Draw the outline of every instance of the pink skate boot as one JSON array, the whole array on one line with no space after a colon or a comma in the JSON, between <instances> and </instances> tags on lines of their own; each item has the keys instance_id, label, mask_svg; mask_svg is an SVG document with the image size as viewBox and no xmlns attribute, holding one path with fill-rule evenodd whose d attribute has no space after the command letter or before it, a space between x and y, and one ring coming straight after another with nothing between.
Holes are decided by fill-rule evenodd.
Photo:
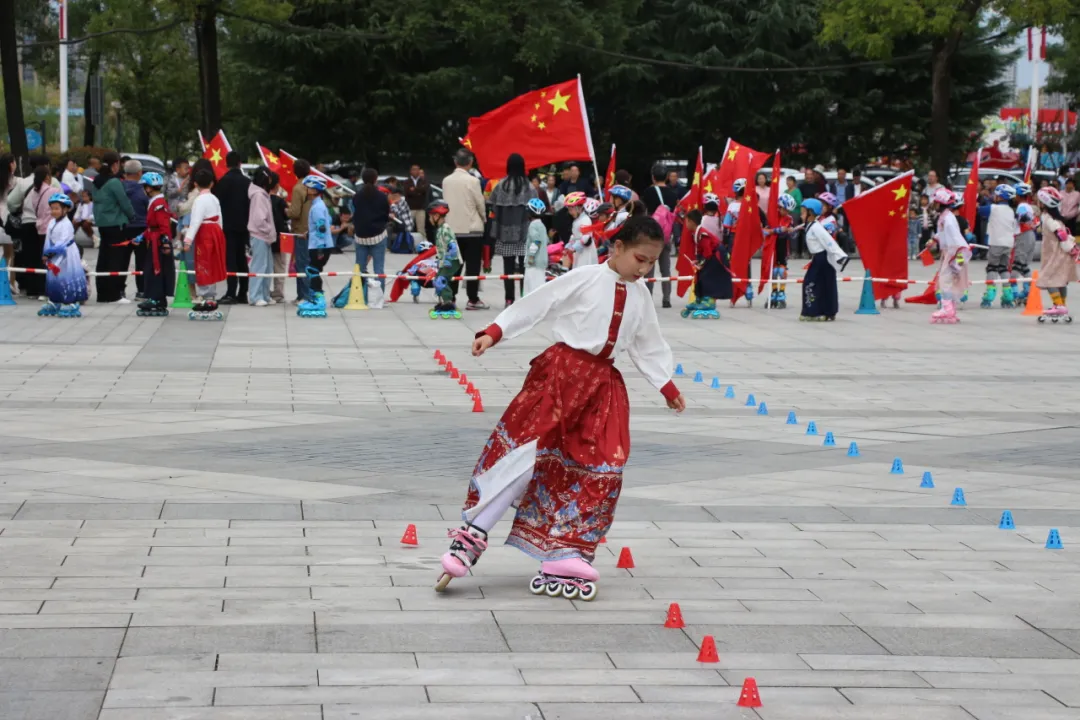
<instances>
[{"instance_id":1,"label":"pink skate boot","mask_svg":"<svg viewBox=\"0 0 1080 720\"><path fill-rule=\"evenodd\" d=\"M957 324L959 320L956 315L955 304L952 300L943 300L941 309L933 313L930 320L934 324Z\"/></svg>"},{"instance_id":2,"label":"pink skate boot","mask_svg":"<svg viewBox=\"0 0 1080 720\"><path fill-rule=\"evenodd\" d=\"M1063 304L1061 305L1054 305L1044 311L1043 315L1038 317L1038 323L1044 323L1048 317L1053 324L1062 321L1066 323L1071 323L1072 319L1066 306Z\"/></svg>"},{"instance_id":3,"label":"pink skate boot","mask_svg":"<svg viewBox=\"0 0 1080 720\"><path fill-rule=\"evenodd\" d=\"M562 596L571 600L580 598L585 601L593 601L597 592L596 582L599 578L599 574L588 562L581 558L570 558L562 560L543 562L540 571L530 583L530 591L535 595L546 594L551 597Z\"/></svg>"},{"instance_id":4,"label":"pink skate boot","mask_svg":"<svg viewBox=\"0 0 1080 720\"><path fill-rule=\"evenodd\" d=\"M474 526L468 525L448 531L448 535L451 539L450 549L442 556L441 561L444 572L440 577L435 587L437 592L442 592L453 578L459 578L465 576L476 563L481 555L487 548L487 533Z\"/></svg>"}]
</instances>

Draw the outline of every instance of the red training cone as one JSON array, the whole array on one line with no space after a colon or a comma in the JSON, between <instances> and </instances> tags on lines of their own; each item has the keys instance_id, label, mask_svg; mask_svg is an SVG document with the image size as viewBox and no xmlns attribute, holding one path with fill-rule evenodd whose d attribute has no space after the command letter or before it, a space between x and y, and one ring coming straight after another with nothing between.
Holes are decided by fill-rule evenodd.
<instances>
[{"instance_id":1,"label":"red training cone","mask_svg":"<svg viewBox=\"0 0 1080 720\"><path fill-rule=\"evenodd\" d=\"M697 660L699 663L718 663L719 659L715 644L714 638L710 635L706 635L703 639Z\"/></svg>"},{"instance_id":2,"label":"red training cone","mask_svg":"<svg viewBox=\"0 0 1080 720\"><path fill-rule=\"evenodd\" d=\"M445 366L448 361L446 357L440 351L436 359L440 366Z\"/></svg>"},{"instance_id":3,"label":"red training cone","mask_svg":"<svg viewBox=\"0 0 1080 720\"><path fill-rule=\"evenodd\" d=\"M469 395L474 397L477 393L476 389L471 381L467 384L465 392Z\"/></svg>"},{"instance_id":4,"label":"red training cone","mask_svg":"<svg viewBox=\"0 0 1080 720\"><path fill-rule=\"evenodd\" d=\"M438 361L440 359L441 355L441 351L437 349L436 349L433 354L433 358Z\"/></svg>"},{"instance_id":5,"label":"red training cone","mask_svg":"<svg viewBox=\"0 0 1080 720\"><path fill-rule=\"evenodd\" d=\"M670 603L664 627L667 628L680 629L686 627L681 613L681 609L678 603Z\"/></svg>"},{"instance_id":6,"label":"red training cone","mask_svg":"<svg viewBox=\"0 0 1080 720\"><path fill-rule=\"evenodd\" d=\"M755 678L751 677L747 677L744 681L741 694L737 705L741 707L746 707L753 708L762 707L762 704Z\"/></svg>"},{"instance_id":7,"label":"red training cone","mask_svg":"<svg viewBox=\"0 0 1080 720\"><path fill-rule=\"evenodd\" d=\"M453 372L455 368L452 362L447 361L444 366L446 371L449 372Z\"/></svg>"},{"instance_id":8,"label":"red training cone","mask_svg":"<svg viewBox=\"0 0 1080 720\"><path fill-rule=\"evenodd\" d=\"M418 545L417 532L415 524L409 524L406 529L401 539L401 544L414 546Z\"/></svg>"},{"instance_id":9,"label":"red training cone","mask_svg":"<svg viewBox=\"0 0 1080 720\"><path fill-rule=\"evenodd\" d=\"M633 569L635 565L629 548L623 547L621 550L616 567L619 569Z\"/></svg>"},{"instance_id":10,"label":"red training cone","mask_svg":"<svg viewBox=\"0 0 1080 720\"><path fill-rule=\"evenodd\" d=\"M480 395L478 391L474 396L474 401L473 408L472 412L477 413L485 412L484 411L482 400Z\"/></svg>"},{"instance_id":11,"label":"red training cone","mask_svg":"<svg viewBox=\"0 0 1080 720\"><path fill-rule=\"evenodd\" d=\"M452 379L457 379L461 376L457 368L448 365L451 380Z\"/></svg>"},{"instance_id":12,"label":"red training cone","mask_svg":"<svg viewBox=\"0 0 1080 720\"><path fill-rule=\"evenodd\" d=\"M466 374L462 373L459 380L459 385L466 386L468 385L468 379Z\"/></svg>"}]
</instances>

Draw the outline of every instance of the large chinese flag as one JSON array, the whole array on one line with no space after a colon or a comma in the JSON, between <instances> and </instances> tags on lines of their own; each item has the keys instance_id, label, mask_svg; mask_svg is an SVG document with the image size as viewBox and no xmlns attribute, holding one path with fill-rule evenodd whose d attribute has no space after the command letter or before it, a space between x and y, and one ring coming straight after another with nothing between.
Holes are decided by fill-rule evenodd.
<instances>
[{"instance_id":1,"label":"large chinese flag","mask_svg":"<svg viewBox=\"0 0 1080 720\"><path fill-rule=\"evenodd\" d=\"M977 205L980 182L979 178L980 168L980 161L982 148L980 148L973 162L967 183L964 190L963 197L964 204L963 209L963 217L967 220L969 227L974 231L977 212Z\"/></svg>"},{"instance_id":2,"label":"large chinese flag","mask_svg":"<svg viewBox=\"0 0 1080 720\"><path fill-rule=\"evenodd\" d=\"M750 261L753 256L762 246L764 239L759 207L755 190L749 182L740 201L741 205L735 231L734 248L732 253L731 270L733 276L743 278L733 284L732 305L745 294L749 283Z\"/></svg>"},{"instance_id":3,"label":"large chinese flag","mask_svg":"<svg viewBox=\"0 0 1080 720\"><path fill-rule=\"evenodd\" d=\"M595 159L580 78L520 95L506 104L479 117L470 118L468 132L462 143L474 153L482 171L487 175L500 176L504 173L508 156L513 153L519 153L525 158L527 170L548 164L569 160Z\"/></svg>"},{"instance_id":4,"label":"large chinese flag","mask_svg":"<svg viewBox=\"0 0 1080 720\"><path fill-rule=\"evenodd\" d=\"M202 157L209 160L213 167L216 179L220 179L227 171L226 158L227 154L232 150L223 131L219 130L209 142L204 142L200 131L200 142L203 146Z\"/></svg>"},{"instance_id":5,"label":"large chinese flag","mask_svg":"<svg viewBox=\"0 0 1080 720\"><path fill-rule=\"evenodd\" d=\"M779 148L774 155L766 215L768 224L773 231L764 239L764 248L762 254L761 267L758 294L762 293L767 282L772 273L775 256L776 235L775 230L779 228L781 223L780 210L778 200L780 192L781 157Z\"/></svg>"},{"instance_id":6,"label":"large chinese flag","mask_svg":"<svg viewBox=\"0 0 1080 720\"><path fill-rule=\"evenodd\" d=\"M755 173L763 166L769 157L769 153L760 152L743 145L729 138L722 158L714 179L714 192L723 197L729 197L731 193L734 182L739 179L746 179L748 188L754 186L752 179Z\"/></svg>"},{"instance_id":7,"label":"large chinese flag","mask_svg":"<svg viewBox=\"0 0 1080 720\"><path fill-rule=\"evenodd\" d=\"M296 183L297 179L293 170L293 159L287 161L282 156L274 154L270 149L264 146L257 144L259 153L264 165L270 170L278 174L280 187L291 197L292 190Z\"/></svg>"},{"instance_id":8,"label":"large chinese flag","mask_svg":"<svg viewBox=\"0 0 1080 720\"><path fill-rule=\"evenodd\" d=\"M907 239L908 213L910 204L913 170L869 190L844 203L843 209L865 268L870 271L872 277L904 280L908 279ZM908 288L907 283L872 283L874 295L878 301Z\"/></svg>"},{"instance_id":9,"label":"large chinese flag","mask_svg":"<svg viewBox=\"0 0 1080 720\"><path fill-rule=\"evenodd\" d=\"M684 277L694 275L695 271L696 249L693 234L684 222L683 224L676 267L678 275ZM689 192L679 201L678 208L683 216L694 209L701 210L703 205L702 198L702 186L703 164L702 150L699 146L699 152ZM683 297L692 283L692 280L679 280L677 284L677 296Z\"/></svg>"}]
</instances>

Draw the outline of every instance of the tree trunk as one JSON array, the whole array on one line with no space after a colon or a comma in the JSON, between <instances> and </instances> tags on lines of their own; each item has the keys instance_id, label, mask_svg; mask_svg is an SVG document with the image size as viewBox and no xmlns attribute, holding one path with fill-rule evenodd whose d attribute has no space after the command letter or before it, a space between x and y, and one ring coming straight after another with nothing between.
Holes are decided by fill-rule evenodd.
<instances>
[{"instance_id":1,"label":"tree trunk","mask_svg":"<svg viewBox=\"0 0 1080 720\"><path fill-rule=\"evenodd\" d=\"M22 104L20 75L15 22L15 0L0 0L0 65L2 69L6 116L12 152L19 162L19 167L24 170L28 167L28 153Z\"/></svg>"},{"instance_id":2,"label":"tree trunk","mask_svg":"<svg viewBox=\"0 0 1080 720\"><path fill-rule=\"evenodd\" d=\"M144 119L138 122L138 138L137 142L138 148L138 152L142 154L150 154L151 134L150 128Z\"/></svg>"},{"instance_id":3,"label":"tree trunk","mask_svg":"<svg viewBox=\"0 0 1080 720\"><path fill-rule=\"evenodd\" d=\"M944 180L949 176L950 156L949 129L951 83L949 73L952 57L949 51L949 43L946 38L935 40L933 48L932 67L931 152L931 168L937 172L939 178Z\"/></svg>"},{"instance_id":4,"label":"tree trunk","mask_svg":"<svg viewBox=\"0 0 1080 720\"><path fill-rule=\"evenodd\" d=\"M210 139L221 127L221 104L216 25L218 0L206 0L198 6L195 25L200 82L200 92L202 104L202 131L205 138Z\"/></svg>"},{"instance_id":5,"label":"tree trunk","mask_svg":"<svg viewBox=\"0 0 1080 720\"><path fill-rule=\"evenodd\" d=\"M90 54L87 72L86 85L84 96L84 146L94 146L96 137L96 127L92 120L91 103L91 86L92 80L99 70L100 60L100 52L95 51Z\"/></svg>"}]
</instances>

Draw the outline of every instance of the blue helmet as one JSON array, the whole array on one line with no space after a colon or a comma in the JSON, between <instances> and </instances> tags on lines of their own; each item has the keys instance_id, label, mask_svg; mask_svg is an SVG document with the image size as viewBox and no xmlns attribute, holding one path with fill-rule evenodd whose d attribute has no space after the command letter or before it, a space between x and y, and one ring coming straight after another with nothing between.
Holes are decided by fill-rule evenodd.
<instances>
[{"instance_id":1,"label":"blue helmet","mask_svg":"<svg viewBox=\"0 0 1080 720\"><path fill-rule=\"evenodd\" d=\"M1016 195L1016 191L1012 186L1003 183L995 188L995 195L996 199L1004 201L1011 201Z\"/></svg>"},{"instance_id":2,"label":"blue helmet","mask_svg":"<svg viewBox=\"0 0 1080 720\"><path fill-rule=\"evenodd\" d=\"M612 197L616 197L628 203L632 198L632 190L626 186L618 185L614 185L607 191Z\"/></svg>"},{"instance_id":3,"label":"blue helmet","mask_svg":"<svg viewBox=\"0 0 1080 720\"><path fill-rule=\"evenodd\" d=\"M305 177L302 182L305 187L321 192L325 191L327 186L325 180L318 176L312 174Z\"/></svg>"},{"instance_id":4,"label":"blue helmet","mask_svg":"<svg viewBox=\"0 0 1080 720\"><path fill-rule=\"evenodd\" d=\"M57 203L69 208L73 206L71 199L65 194L60 192L55 192L49 198L48 203L50 204Z\"/></svg>"},{"instance_id":5,"label":"blue helmet","mask_svg":"<svg viewBox=\"0 0 1080 720\"><path fill-rule=\"evenodd\" d=\"M546 204L539 198L532 198L528 201L527 205L530 211L535 215L539 216L544 214L547 210Z\"/></svg>"},{"instance_id":6,"label":"blue helmet","mask_svg":"<svg viewBox=\"0 0 1080 720\"><path fill-rule=\"evenodd\" d=\"M823 205L820 200L812 198L803 201L802 207L817 216L821 215L823 211Z\"/></svg>"},{"instance_id":7,"label":"blue helmet","mask_svg":"<svg viewBox=\"0 0 1080 720\"><path fill-rule=\"evenodd\" d=\"M165 181L160 173L149 171L142 174L140 181L140 185L147 186L158 188L163 187Z\"/></svg>"},{"instance_id":8,"label":"blue helmet","mask_svg":"<svg viewBox=\"0 0 1080 720\"><path fill-rule=\"evenodd\" d=\"M741 194L744 190L746 185L746 179L737 179L733 185L733 192L737 195Z\"/></svg>"},{"instance_id":9,"label":"blue helmet","mask_svg":"<svg viewBox=\"0 0 1080 720\"><path fill-rule=\"evenodd\" d=\"M1023 182L1016 184L1015 188L1016 195L1022 197L1026 196L1030 196L1032 191L1030 184Z\"/></svg>"},{"instance_id":10,"label":"blue helmet","mask_svg":"<svg viewBox=\"0 0 1080 720\"><path fill-rule=\"evenodd\" d=\"M785 193L780 195L778 198L778 205L784 210L788 212L793 212L797 205L794 197Z\"/></svg>"}]
</instances>

